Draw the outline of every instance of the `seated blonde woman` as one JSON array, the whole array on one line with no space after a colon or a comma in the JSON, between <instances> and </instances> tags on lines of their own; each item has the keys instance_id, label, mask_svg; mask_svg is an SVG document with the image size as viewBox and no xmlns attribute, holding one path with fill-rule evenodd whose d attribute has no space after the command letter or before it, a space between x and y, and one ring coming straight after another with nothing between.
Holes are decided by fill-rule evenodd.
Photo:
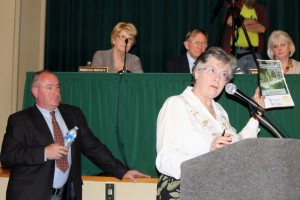
<instances>
[{"instance_id":1,"label":"seated blonde woman","mask_svg":"<svg viewBox=\"0 0 300 200\"><path fill-rule=\"evenodd\" d=\"M141 63L140 58L135 55L128 53L135 44L136 43L137 31L136 27L131 23L124 22L120 22L114 27L111 33L111 42L112 48L108 50L102 50L95 52L92 62L92 66L108 67L108 72L112 73L121 71L125 67L129 72L136 73L143 73L143 71ZM127 58L125 60L125 53ZM126 52L125 51L126 48Z\"/></svg>"},{"instance_id":2,"label":"seated blonde woman","mask_svg":"<svg viewBox=\"0 0 300 200\"><path fill-rule=\"evenodd\" d=\"M282 65L282 69L285 74L300 74L300 62L297 61L291 58L293 55L295 51L295 46L293 41L289 34L281 30L275 30L277 31L273 31L269 37L268 42L268 48L267 53L270 59L275 60L280 60Z\"/></svg>"}]
</instances>

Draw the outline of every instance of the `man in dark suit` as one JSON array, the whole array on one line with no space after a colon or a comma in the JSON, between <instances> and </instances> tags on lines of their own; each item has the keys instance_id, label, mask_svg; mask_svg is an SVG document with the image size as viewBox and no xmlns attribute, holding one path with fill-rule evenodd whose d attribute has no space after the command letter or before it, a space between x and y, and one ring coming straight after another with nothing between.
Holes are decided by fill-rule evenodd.
<instances>
[{"instance_id":1,"label":"man in dark suit","mask_svg":"<svg viewBox=\"0 0 300 200\"><path fill-rule=\"evenodd\" d=\"M129 178L133 180L139 177L150 177L135 170L129 170L129 168L113 157L109 149L94 136L88 126L85 117L79 108L73 106L59 103L61 99L59 81L55 74L47 70L43 70L33 74L31 90L35 99L36 105L27 109L17 112L9 116L7 127L2 146L1 155L1 160L2 166L10 168L10 175L6 195L7 200L36 200L65 199L79 200L82 199L81 158L81 152L92 160L99 168L119 178ZM58 128L61 134L67 132L75 126L79 128L77 131L77 136L70 148L61 145L54 142ZM59 163L65 161L66 170L62 170ZM56 124L52 121L55 120Z\"/></svg>"},{"instance_id":2,"label":"man in dark suit","mask_svg":"<svg viewBox=\"0 0 300 200\"><path fill-rule=\"evenodd\" d=\"M164 70L164 72L173 73L190 73L192 72L192 68L196 59L207 49L208 45L208 37L205 31L201 29L193 29L193 30L187 33L185 40L183 43L187 51L186 54L180 56L167 61L166 66Z\"/></svg>"}]
</instances>

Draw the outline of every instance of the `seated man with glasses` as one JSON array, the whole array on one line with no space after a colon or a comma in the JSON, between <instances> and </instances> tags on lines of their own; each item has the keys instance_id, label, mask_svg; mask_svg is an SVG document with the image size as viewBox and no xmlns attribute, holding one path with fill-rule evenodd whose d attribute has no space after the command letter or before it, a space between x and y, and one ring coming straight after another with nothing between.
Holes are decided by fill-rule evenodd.
<instances>
[{"instance_id":1,"label":"seated man with glasses","mask_svg":"<svg viewBox=\"0 0 300 200\"><path fill-rule=\"evenodd\" d=\"M122 71L124 67L129 71L135 73L143 73L143 71L140 59L136 56L132 54L128 53L134 45L136 41L137 31L136 27L132 23L120 22L113 29L111 33L111 42L112 48L108 50L104 50L98 51L94 54L91 66L108 67L108 72L113 72L111 73ZM124 58L126 53L126 59Z\"/></svg>"},{"instance_id":2,"label":"seated man with glasses","mask_svg":"<svg viewBox=\"0 0 300 200\"><path fill-rule=\"evenodd\" d=\"M208 46L208 38L207 34L204 30L200 29L193 29L193 30L187 33L185 40L183 43L185 48L187 51L185 54L167 61L166 66L164 70L164 72L173 73L190 73L192 72L192 68L196 59L204 52L205 52Z\"/></svg>"}]
</instances>

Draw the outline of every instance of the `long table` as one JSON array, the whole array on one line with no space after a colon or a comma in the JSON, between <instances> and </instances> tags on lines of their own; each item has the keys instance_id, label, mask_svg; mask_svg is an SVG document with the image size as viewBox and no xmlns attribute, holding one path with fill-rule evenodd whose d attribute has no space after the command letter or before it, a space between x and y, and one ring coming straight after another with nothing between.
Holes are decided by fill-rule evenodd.
<instances>
[{"instance_id":1,"label":"long table","mask_svg":"<svg viewBox=\"0 0 300 200\"><path fill-rule=\"evenodd\" d=\"M156 149L156 122L158 113L164 102L169 96L180 94L186 87L192 84L192 78L190 74L122 74L75 72L59 72L55 74L60 78L62 102L74 105L81 108L86 117L90 127L96 136L111 149L114 156L122 161L131 168L140 170L154 177L158 177L155 165ZM300 102L300 94L297 86L300 86L300 75L287 75L286 78L291 94L295 103L295 107L275 109L265 112L264 116L268 120L279 130L281 134L288 138L300 138L297 124L300 118L300 109L298 105ZM234 97L224 92L216 99L225 109L228 113L231 123L238 131L241 130L248 120L250 116L249 110L247 104L242 103ZM236 86L251 98L257 85L257 75L236 75L233 81ZM33 105L34 101L30 91L32 71L27 73L24 92L23 109ZM82 164L83 175L96 175L103 172L83 155ZM259 137L277 137L268 128L261 126Z\"/></svg>"}]
</instances>

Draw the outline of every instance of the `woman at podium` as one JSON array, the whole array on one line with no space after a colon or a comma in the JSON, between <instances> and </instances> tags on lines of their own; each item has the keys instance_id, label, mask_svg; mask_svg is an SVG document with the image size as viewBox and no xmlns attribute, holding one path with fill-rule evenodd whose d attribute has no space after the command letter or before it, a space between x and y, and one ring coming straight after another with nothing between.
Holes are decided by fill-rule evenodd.
<instances>
[{"instance_id":1,"label":"woman at podium","mask_svg":"<svg viewBox=\"0 0 300 200\"><path fill-rule=\"evenodd\" d=\"M218 47L211 47L196 60L192 73L194 81L193 87L188 86L180 95L170 97L166 100L159 113L157 121L157 141L156 145L157 149L156 167L161 174L159 178L157 190L157 199L161 200L172 199L180 196L180 181L181 173L180 166L182 162L188 160L231 144L232 143L247 138L256 138L259 131L259 121L251 117L246 125L239 134L230 124L228 116L226 112L221 105L213 100L223 91L226 84L232 79L234 70L236 67L236 59L232 56L228 54L222 49ZM256 89L253 99L261 106L264 107L264 102L259 93L259 89Z\"/></svg>"},{"instance_id":2,"label":"woman at podium","mask_svg":"<svg viewBox=\"0 0 300 200\"><path fill-rule=\"evenodd\" d=\"M120 22L113 29L111 33L111 42L112 48L108 50L104 50L96 51L93 57L92 66L104 67L108 67L108 72L113 72L111 73L118 72L124 70L128 72L137 73L142 73L143 71L140 59L136 56L132 54L128 53L134 45L136 41L137 31L136 27L132 23Z\"/></svg>"}]
</instances>

